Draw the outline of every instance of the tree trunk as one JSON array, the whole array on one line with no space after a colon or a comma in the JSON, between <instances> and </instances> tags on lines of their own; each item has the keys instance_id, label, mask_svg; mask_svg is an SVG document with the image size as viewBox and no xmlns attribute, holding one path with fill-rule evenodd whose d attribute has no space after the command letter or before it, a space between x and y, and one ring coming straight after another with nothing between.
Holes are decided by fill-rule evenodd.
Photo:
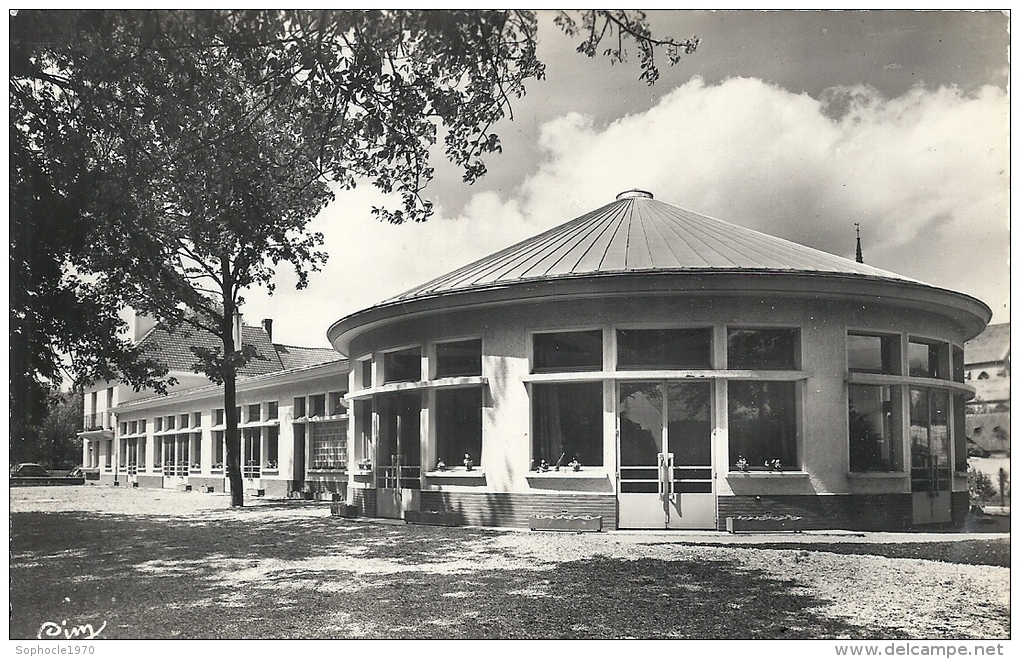
<instances>
[{"instance_id":1,"label":"tree trunk","mask_svg":"<svg viewBox=\"0 0 1020 659\"><path fill-rule=\"evenodd\" d=\"M244 506L243 483L241 468L241 440L238 416L236 406L236 379L233 364L225 369L224 378L224 399L226 422L226 462L231 494L231 506Z\"/></svg>"},{"instance_id":2,"label":"tree trunk","mask_svg":"<svg viewBox=\"0 0 1020 659\"><path fill-rule=\"evenodd\" d=\"M242 346L235 346L233 333L235 309L233 297L228 292L228 286L224 286L223 305L223 318L221 326L221 337L224 349L223 371L224 407L226 426L225 434L226 444L226 465L231 494L231 506L240 507L244 505L243 481L241 469L241 440L236 399L236 362L233 354Z\"/></svg>"}]
</instances>

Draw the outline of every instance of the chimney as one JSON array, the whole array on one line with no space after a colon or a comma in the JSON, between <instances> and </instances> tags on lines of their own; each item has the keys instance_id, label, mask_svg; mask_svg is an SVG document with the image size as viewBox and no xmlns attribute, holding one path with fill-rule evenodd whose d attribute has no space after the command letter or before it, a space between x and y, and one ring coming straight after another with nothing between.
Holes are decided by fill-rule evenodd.
<instances>
[{"instance_id":1,"label":"chimney","mask_svg":"<svg viewBox=\"0 0 1020 659\"><path fill-rule=\"evenodd\" d=\"M129 322L131 338L136 345L156 324L154 319L148 316L135 312Z\"/></svg>"},{"instance_id":2,"label":"chimney","mask_svg":"<svg viewBox=\"0 0 1020 659\"><path fill-rule=\"evenodd\" d=\"M242 315L239 311L235 311L233 319L232 332L232 336L235 350L242 350L242 340L243 336L242 331Z\"/></svg>"},{"instance_id":3,"label":"chimney","mask_svg":"<svg viewBox=\"0 0 1020 659\"><path fill-rule=\"evenodd\" d=\"M267 334L270 341L272 341L273 337L273 319L267 318L261 321L262 326Z\"/></svg>"}]
</instances>

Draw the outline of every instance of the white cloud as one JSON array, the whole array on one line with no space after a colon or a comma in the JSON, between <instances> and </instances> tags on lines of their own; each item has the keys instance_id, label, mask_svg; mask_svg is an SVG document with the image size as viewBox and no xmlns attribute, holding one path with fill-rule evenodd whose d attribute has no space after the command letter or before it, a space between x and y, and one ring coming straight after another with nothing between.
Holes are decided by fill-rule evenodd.
<instances>
[{"instance_id":1,"label":"white cloud","mask_svg":"<svg viewBox=\"0 0 1020 659\"><path fill-rule=\"evenodd\" d=\"M541 128L542 163L514 194L478 193L455 219L439 208L436 218L425 224L395 227L378 223L367 211L382 199L369 188L345 194L313 223L326 236L331 259L324 273L314 274L309 290L296 295L285 290L293 284L282 280L272 303L251 294L248 315L277 317L277 340L323 345L326 327L340 317L389 297L512 243L612 201L617 192L634 187L648 189L663 201L845 256L854 254L854 222L861 222L866 262L936 285L976 295L994 308L997 322L1008 320L1008 216L1009 171L1008 98L1003 90L987 87L971 97L954 88L917 89L887 100L868 87L832 88L819 100L754 79L736 78L711 86L696 77L663 97L659 104L644 113L625 116L602 128L584 115L574 112L548 122Z\"/></svg>"}]
</instances>

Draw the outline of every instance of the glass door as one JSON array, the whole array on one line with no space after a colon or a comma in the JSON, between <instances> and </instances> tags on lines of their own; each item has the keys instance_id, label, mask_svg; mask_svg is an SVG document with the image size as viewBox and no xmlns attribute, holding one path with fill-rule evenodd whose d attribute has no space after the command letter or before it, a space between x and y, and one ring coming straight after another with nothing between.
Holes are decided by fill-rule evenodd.
<instances>
[{"instance_id":1,"label":"glass door","mask_svg":"<svg viewBox=\"0 0 1020 659\"><path fill-rule=\"evenodd\" d=\"M418 509L421 471L421 444L420 421L423 395L419 392L400 392L378 396L379 422L379 438L377 460L377 511L380 517L402 518L404 511Z\"/></svg>"},{"instance_id":2,"label":"glass door","mask_svg":"<svg viewBox=\"0 0 1020 659\"><path fill-rule=\"evenodd\" d=\"M950 397L948 391L926 388L910 388L911 486L914 524L933 524L950 522L952 518L951 496L952 470L948 416Z\"/></svg>"},{"instance_id":3,"label":"glass door","mask_svg":"<svg viewBox=\"0 0 1020 659\"><path fill-rule=\"evenodd\" d=\"M692 528L713 529L716 525L716 508L712 464L711 382L639 381L620 383L619 388L618 428L619 442L619 523L621 528Z\"/></svg>"}]
</instances>

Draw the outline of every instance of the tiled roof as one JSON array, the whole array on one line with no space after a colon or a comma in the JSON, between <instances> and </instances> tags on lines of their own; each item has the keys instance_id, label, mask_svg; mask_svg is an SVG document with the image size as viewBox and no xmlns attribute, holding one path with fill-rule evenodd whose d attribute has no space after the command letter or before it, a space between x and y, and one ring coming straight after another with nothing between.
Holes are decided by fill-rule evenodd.
<instances>
[{"instance_id":1,"label":"tiled roof","mask_svg":"<svg viewBox=\"0 0 1020 659\"><path fill-rule=\"evenodd\" d=\"M275 344L276 351L282 363L284 369L295 369L330 362L335 362L343 359L342 355L331 348L312 348Z\"/></svg>"},{"instance_id":2,"label":"tiled roof","mask_svg":"<svg viewBox=\"0 0 1020 659\"><path fill-rule=\"evenodd\" d=\"M159 326L153 329L140 341L139 346L145 356L156 358L163 363L172 371L193 371L197 360L190 348L195 347L211 349L221 346L220 340L209 332L183 325L171 331ZM238 371L238 377L248 377L276 372L286 368L269 336L263 328L244 325L242 329L242 342L255 348L255 356Z\"/></svg>"},{"instance_id":3,"label":"tiled roof","mask_svg":"<svg viewBox=\"0 0 1020 659\"><path fill-rule=\"evenodd\" d=\"M983 332L973 339L965 343L964 350L964 359L966 364L978 364L992 362L998 362L1004 360L1010 351L1010 323L1002 323L987 326Z\"/></svg>"},{"instance_id":4,"label":"tiled roof","mask_svg":"<svg viewBox=\"0 0 1020 659\"><path fill-rule=\"evenodd\" d=\"M990 412L988 413L968 414L966 418L967 436L971 441L987 451L1010 451L1010 412Z\"/></svg>"},{"instance_id":5,"label":"tiled roof","mask_svg":"<svg viewBox=\"0 0 1020 659\"><path fill-rule=\"evenodd\" d=\"M616 273L724 271L838 273L914 282L908 278L864 264L686 210L653 199L650 193L634 190L621 194L614 202L406 292L387 302L395 302L456 291L533 280Z\"/></svg>"}]
</instances>

